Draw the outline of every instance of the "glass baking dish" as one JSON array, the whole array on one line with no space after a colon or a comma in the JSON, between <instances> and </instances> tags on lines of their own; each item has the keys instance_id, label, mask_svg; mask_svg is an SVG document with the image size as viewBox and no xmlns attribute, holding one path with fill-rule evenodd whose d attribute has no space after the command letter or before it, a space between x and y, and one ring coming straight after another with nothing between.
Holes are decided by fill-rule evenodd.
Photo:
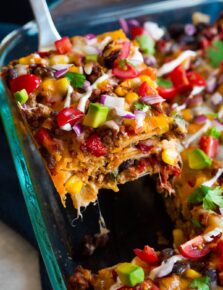
<instances>
[{"instance_id":1,"label":"glass baking dish","mask_svg":"<svg viewBox=\"0 0 223 290\"><path fill-rule=\"evenodd\" d=\"M147 177L142 178L138 181L121 186L119 194L106 191L101 191L99 198L100 208L110 232L108 246L97 249L92 256L86 256L82 254L82 244L84 236L94 234L99 231L99 208L97 204L89 206L83 213L83 217L77 220L75 211L69 202L67 210L63 208L38 152L35 147L26 125L3 83L0 82L0 107L1 115L25 200L34 230L52 285L54 290L65 290L67 279L75 267L80 264L94 270L128 259L132 258L132 248L141 247L147 243L157 247L157 233L162 235L171 242L171 222L165 211L162 199L156 192L153 180ZM101 6L101 1L81 1L66 1L53 9L53 16L57 27L61 35L83 35L89 33L99 33L119 28L118 18L135 18L143 22L147 20L155 21L162 25L169 25L175 23L186 23L190 21L192 12L198 11L209 14L213 20L223 8L223 0L154 1L108 1ZM12 32L2 41L0 49L0 65L4 66L11 60L21 57L37 49L37 28L35 23L31 22L17 30Z\"/></svg>"}]
</instances>

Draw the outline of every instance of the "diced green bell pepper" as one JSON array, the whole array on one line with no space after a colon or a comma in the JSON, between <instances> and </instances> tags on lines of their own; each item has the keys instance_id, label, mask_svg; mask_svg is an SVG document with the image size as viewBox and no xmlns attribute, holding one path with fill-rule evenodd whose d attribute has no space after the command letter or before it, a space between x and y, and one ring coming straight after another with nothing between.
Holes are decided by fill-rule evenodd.
<instances>
[{"instance_id":1,"label":"diced green bell pepper","mask_svg":"<svg viewBox=\"0 0 223 290\"><path fill-rule=\"evenodd\" d=\"M140 47L140 48L145 54L152 55L155 53L155 43L153 39L148 35L144 34L141 35L136 37L136 41L137 41Z\"/></svg>"},{"instance_id":2,"label":"diced green bell pepper","mask_svg":"<svg viewBox=\"0 0 223 290\"><path fill-rule=\"evenodd\" d=\"M14 95L17 101L21 104L25 104L27 101L29 97L27 91L24 89L21 90L16 92L15 91Z\"/></svg>"},{"instance_id":3,"label":"diced green bell pepper","mask_svg":"<svg viewBox=\"0 0 223 290\"><path fill-rule=\"evenodd\" d=\"M144 281L144 272L142 268L134 264L130 263L122 263L117 266L116 271L118 275L119 278L124 285L129 286L134 286Z\"/></svg>"},{"instance_id":4,"label":"diced green bell pepper","mask_svg":"<svg viewBox=\"0 0 223 290\"><path fill-rule=\"evenodd\" d=\"M102 125L106 121L109 110L109 108L108 107L98 103L90 103L89 108L87 114L84 119L83 124L86 126L93 127L91 128L96 128Z\"/></svg>"},{"instance_id":5,"label":"diced green bell pepper","mask_svg":"<svg viewBox=\"0 0 223 290\"><path fill-rule=\"evenodd\" d=\"M218 139L219 137L220 139L221 133L221 132L214 127L211 127L208 132L208 135Z\"/></svg>"},{"instance_id":6,"label":"diced green bell pepper","mask_svg":"<svg viewBox=\"0 0 223 290\"><path fill-rule=\"evenodd\" d=\"M192 151L188 153L188 154L189 167L192 169L203 169L211 165L212 161L201 149L200 149L197 148Z\"/></svg>"}]
</instances>

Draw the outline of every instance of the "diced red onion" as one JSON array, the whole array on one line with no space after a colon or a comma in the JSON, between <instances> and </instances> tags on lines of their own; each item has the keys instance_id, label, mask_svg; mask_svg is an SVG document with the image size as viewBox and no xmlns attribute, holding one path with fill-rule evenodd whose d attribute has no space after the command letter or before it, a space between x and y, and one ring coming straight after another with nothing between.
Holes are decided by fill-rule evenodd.
<instances>
[{"instance_id":1,"label":"diced red onion","mask_svg":"<svg viewBox=\"0 0 223 290\"><path fill-rule=\"evenodd\" d=\"M96 38L96 35L94 34L86 34L85 37L88 41L89 40Z\"/></svg>"},{"instance_id":2,"label":"diced red onion","mask_svg":"<svg viewBox=\"0 0 223 290\"><path fill-rule=\"evenodd\" d=\"M58 70L54 72L54 77L57 78L58 78L64 75L68 70L68 68L63 68L65 69Z\"/></svg>"},{"instance_id":3,"label":"diced red onion","mask_svg":"<svg viewBox=\"0 0 223 290\"><path fill-rule=\"evenodd\" d=\"M222 99L223 99L221 94L219 92L215 92L210 98L211 102L215 105L217 105L221 103L222 103Z\"/></svg>"},{"instance_id":4,"label":"diced red onion","mask_svg":"<svg viewBox=\"0 0 223 290\"><path fill-rule=\"evenodd\" d=\"M135 115L133 113L117 108L115 110L117 115L120 117L122 117L128 119L135 119Z\"/></svg>"},{"instance_id":5,"label":"diced red onion","mask_svg":"<svg viewBox=\"0 0 223 290\"><path fill-rule=\"evenodd\" d=\"M77 136L81 136L80 135L82 132L83 131L81 125L79 124L77 124L72 127L72 128L74 132L75 132Z\"/></svg>"},{"instance_id":6,"label":"diced red onion","mask_svg":"<svg viewBox=\"0 0 223 290\"><path fill-rule=\"evenodd\" d=\"M62 70L66 68L67 69L71 67L72 66L74 65L72 64L57 64L50 67L53 69L58 71L61 70Z\"/></svg>"},{"instance_id":7,"label":"diced red onion","mask_svg":"<svg viewBox=\"0 0 223 290\"><path fill-rule=\"evenodd\" d=\"M202 114L203 115L199 115L194 118L194 120L197 124L201 124L205 123L205 122L207 119L206 115Z\"/></svg>"},{"instance_id":8,"label":"diced red onion","mask_svg":"<svg viewBox=\"0 0 223 290\"><path fill-rule=\"evenodd\" d=\"M165 101L166 100L161 97L162 96L156 95L149 95L147 96L141 97L140 100L141 101L144 103L148 104L152 104L150 105L160 103Z\"/></svg>"},{"instance_id":9,"label":"diced red onion","mask_svg":"<svg viewBox=\"0 0 223 290\"><path fill-rule=\"evenodd\" d=\"M186 35L191 36L195 34L196 30L195 26L192 24L186 24L184 28L184 31Z\"/></svg>"},{"instance_id":10,"label":"diced red onion","mask_svg":"<svg viewBox=\"0 0 223 290\"><path fill-rule=\"evenodd\" d=\"M91 86L90 82L86 80L85 82L84 80L83 89L86 90L90 87L90 84Z\"/></svg>"},{"instance_id":11,"label":"diced red onion","mask_svg":"<svg viewBox=\"0 0 223 290\"><path fill-rule=\"evenodd\" d=\"M119 21L121 27L123 31L127 34L129 33L129 29L128 24L126 20L122 18L120 18Z\"/></svg>"},{"instance_id":12,"label":"diced red onion","mask_svg":"<svg viewBox=\"0 0 223 290\"><path fill-rule=\"evenodd\" d=\"M136 120L137 125L138 127L142 127L143 125L144 120L146 115L146 112L139 110L135 110L134 112Z\"/></svg>"},{"instance_id":13,"label":"diced red onion","mask_svg":"<svg viewBox=\"0 0 223 290\"><path fill-rule=\"evenodd\" d=\"M212 93L214 90L216 86L217 81L215 76L211 76L207 79L207 83L206 90L208 93Z\"/></svg>"},{"instance_id":14,"label":"diced red onion","mask_svg":"<svg viewBox=\"0 0 223 290\"><path fill-rule=\"evenodd\" d=\"M194 95L193 97L186 99L186 102L189 107L192 107L201 105L203 102L203 97L200 95Z\"/></svg>"},{"instance_id":15,"label":"diced red onion","mask_svg":"<svg viewBox=\"0 0 223 290\"><path fill-rule=\"evenodd\" d=\"M135 19L130 19L132 20L128 20L128 24L132 26L136 26L134 27L140 26L140 25L139 21Z\"/></svg>"},{"instance_id":16,"label":"diced red onion","mask_svg":"<svg viewBox=\"0 0 223 290\"><path fill-rule=\"evenodd\" d=\"M155 57L151 55L151 56L146 55L145 57L144 55L144 61L146 65L151 66L155 66L156 64L156 58Z\"/></svg>"},{"instance_id":17,"label":"diced red onion","mask_svg":"<svg viewBox=\"0 0 223 290\"><path fill-rule=\"evenodd\" d=\"M124 109L125 99L120 97L116 97L107 95L101 95L100 102L106 106L110 107L111 108L118 108L123 110Z\"/></svg>"}]
</instances>

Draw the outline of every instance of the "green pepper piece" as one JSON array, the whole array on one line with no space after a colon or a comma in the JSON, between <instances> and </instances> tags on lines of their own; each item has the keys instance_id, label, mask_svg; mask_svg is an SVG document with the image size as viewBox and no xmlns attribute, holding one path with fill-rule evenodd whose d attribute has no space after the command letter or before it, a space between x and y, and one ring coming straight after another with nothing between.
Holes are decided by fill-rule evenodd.
<instances>
[{"instance_id":1,"label":"green pepper piece","mask_svg":"<svg viewBox=\"0 0 223 290\"><path fill-rule=\"evenodd\" d=\"M208 135L218 139L219 137L220 139L221 133L221 132L214 127L211 127L208 132Z\"/></svg>"},{"instance_id":2,"label":"green pepper piece","mask_svg":"<svg viewBox=\"0 0 223 290\"><path fill-rule=\"evenodd\" d=\"M98 103L90 103L89 108L87 114L84 119L83 124L86 126L93 127L91 128L96 128L100 126L106 121L109 110L109 108L108 107Z\"/></svg>"},{"instance_id":3,"label":"green pepper piece","mask_svg":"<svg viewBox=\"0 0 223 290\"><path fill-rule=\"evenodd\" d=\"M119 278L124 285L129 286L134 286L144 281L144 272L142 268L134 264L128 263L122 263L117 266L116 271L118 275Z\"/></svg>"},{"instance_id":4,"label":"green pepper piece","mask_svg":"<svg viewBox=\"0 0 223 290\"><path fill-rule=\"evenodd\" d=\"M27 101L29 97L27 91L24 89L21 90L16 92L15 91L14 95L17 101L21 104L25 104Z\"/></svg>"},{"instance_id":5,"label":"green pepper piece","mask_svg":"<svg viewBox=\"0 0 223 290\"><path fill-rule=\"evenodd\" d=\"M201 149L200 149L197 148L192 151L188 153L188 154L189 167L192 169L203 169L211 165L212 161Z\"/></svg>"},{"instance_id":6,"label":"green pepper piece","mask_svg":"<svg viewBox=\"0 0 223 290\"><path fill-rule=\"evenodd\" d=\"M158 77L157 82L158 86L160 87L169 88L173 87L173 84L171 80L162 78L163 77Z\"/></svg>"},{"instance_id":7,"label":"green pepper piece","mask_svg":"<svg viewBox=\"0 0 223 290\"><path fill-rule=\"evenodd\" d=\"M148 35L144 34L141 35L136 37L136 41L137 41L140 47L140 48L143 52L144 53L149 55L153 55L155 52L155 43L153 39Z\"/></svg>"},{"instance_id":8,"label":"green pepper piece","mask_svg":"<svg viewBox=\"0 0 223 290\"><path fill-rule=\"evenodd\" d=\"M88 56L87 54L85 58L86 62L91 61L97 61L98 55L96 54L88 54Z\"/></svg>"}]
</instances>

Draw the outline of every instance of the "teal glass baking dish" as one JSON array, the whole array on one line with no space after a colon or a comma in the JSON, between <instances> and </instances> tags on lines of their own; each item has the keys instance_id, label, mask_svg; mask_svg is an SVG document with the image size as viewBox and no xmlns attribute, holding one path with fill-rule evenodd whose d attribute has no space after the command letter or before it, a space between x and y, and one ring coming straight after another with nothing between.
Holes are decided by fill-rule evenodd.
<instances>
[{"instance_id":1,"label":"teal glass baking dish","mask_svg":"<svg viewBox=\"0 0 223 290\"><path fill-rule=\"evenodd\" d=\"M53 289L58 290L65 290L68 277L72 274L73 269L80 264L93 270L108 266L123 260L132 259L132 248L141 246L149 242L152 246L156 246L157 240L157 232L161 232L171 242L171 222L166 213L161 197L156 194L153 182L150 178L145 177L133 183L121 186L119 194L106 191L100 192L99 203L89 206L83 213L83 217L77 220L75 211L70 204L65 210L62 206L49 176L45 168L39 153L35 147L26 125L2 81L0 87L0 112L16 168L21 187L36 237L46 266ZM119 28L119 18L136 19L142 22L148 20L157 22L162 26L170 25L174 23L186 23L190 21L193 12L198 11L209 14L213 20L223 8L223 0L189 0L185 1L175 0L171 1L104 1L103 7L100 1L83 1L83 3L74 1L66 1L59 4L52 11L54 20L61 35L83 35L89 33L100 33ZM0 66L6 65L9 61L23 56L36 50L37 46L37 28L34 22L30 22L18 30L11 32L2 42L0 48ZM99 204L106 223L110 231L109 240L106 246L97 249L92 256L82 254L83 242L86 235L91 236L99 231Z\"/></svg>"}]
</instances>

